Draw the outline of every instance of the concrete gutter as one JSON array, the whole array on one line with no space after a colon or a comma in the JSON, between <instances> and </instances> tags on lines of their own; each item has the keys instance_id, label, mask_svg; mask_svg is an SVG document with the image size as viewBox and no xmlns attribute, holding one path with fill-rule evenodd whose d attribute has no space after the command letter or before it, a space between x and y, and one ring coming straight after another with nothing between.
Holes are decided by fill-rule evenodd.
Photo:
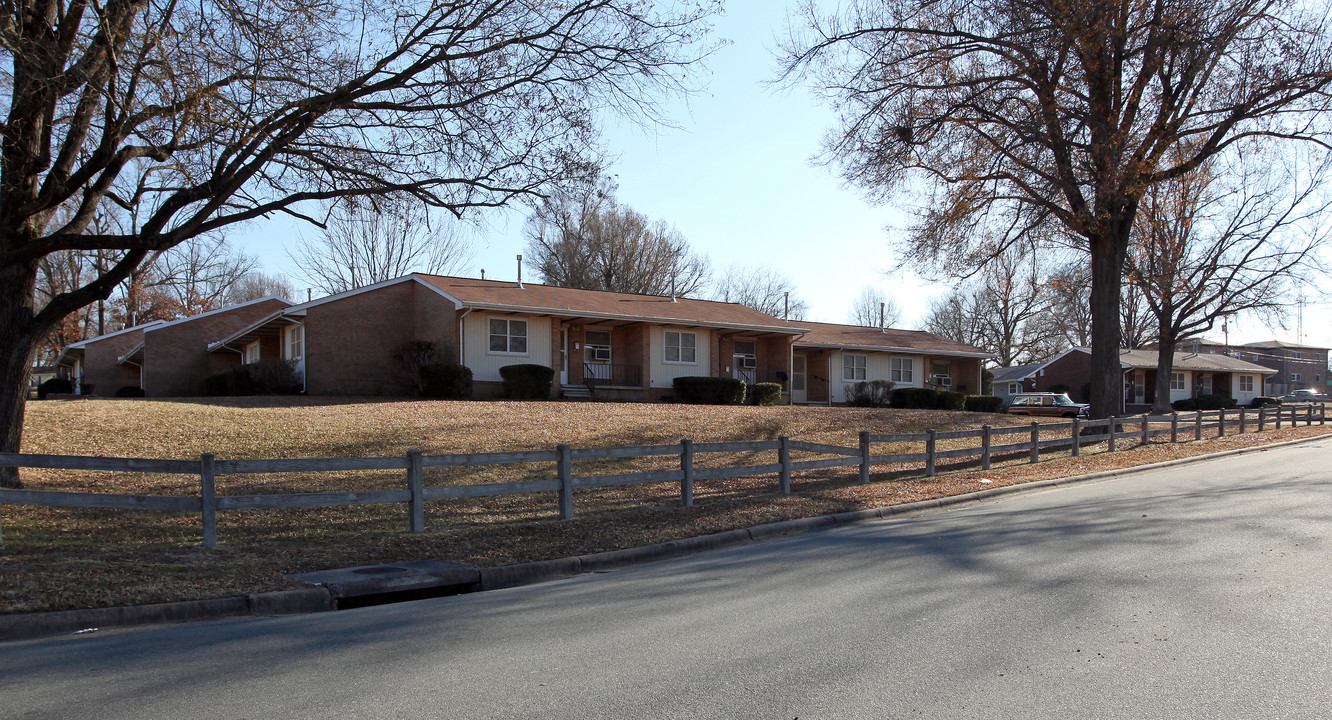
<instances>
[{"instance_id":1,"label":"concrete gutter","mask_svg":"<svg viewBox=\"0 0 1332 720\"><path fill-rule=\"evenodd\" d=\"M1247 447L1133 467L1018 484L904 504L778 522L651 545L569 557L484 568L480 568L480 590L485 591L528 585L590 573L613 571L653 561L675 558L715 549L835 526L890 518L894 516L944 510L1005 497L1076 484L1102 481L1137 473L1328 439L1328 434L1264 445ZM0 642L57 634L86 632L105 627L123 627L251 615L260 616L309 613L335 609L335 598L325 586L252 594L242 596L156 604L25 614L0 615Z\"/></svg>"}]
</instances>

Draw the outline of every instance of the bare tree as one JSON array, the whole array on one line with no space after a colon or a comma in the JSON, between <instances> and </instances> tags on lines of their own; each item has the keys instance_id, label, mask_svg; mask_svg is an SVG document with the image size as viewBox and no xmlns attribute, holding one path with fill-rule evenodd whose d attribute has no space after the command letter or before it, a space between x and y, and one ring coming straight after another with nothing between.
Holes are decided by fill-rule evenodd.
<instances>
[{"instance_id":1,"label":"bare tree","mask_svg":"<svg viewBox=\"0 0 1332 720\"><path fill-rule=\"evenodd\" d=\"M231 225L278 213L309 219L308 204L342 197L405 196L456 214L533 197L598 155L597 119L608 111L636 121L660 119L655 102L665 94L691 91L692 64L705 54L706 19L719 9L715 1L657 9L636 0L385 2L371 3L121 1L44 0L0 7L0 273L0 452L19 450L27 377L37 342L69 315L113 292L150 254ZM39 264L51 252L112 250L117 256L99 275L51 298L40 311L32 306ZM109 206L136 208L133 225L114 232L96 229L92 221ZM3 469L0 485L18 485L17 472Z\"/></svg>"},{"instance_id":2,"label":"bare tree","mask_svg":"<svg viewBox=\"0 0 1332 720\"><path fill-rule=\"evenodd\" d=\"M722 274L713 293L714 300L741 304L779 318L794 320L803 320L808 310L806 302L797 295L793 283L790 278L768 266L752 266L730 265Z\"/></svg>"},{"instance_id":3,"label":"bare tree","mask_svg":"<svg viewBox=\"0 0 1332 720\"><path fill-rule=\"evenodd\" d=\"M929 309L921 323L921 329L942 337L976 347L988 349L990 338L987 316L990 307L983 289L972 287L954 289L942 297L931 300Z\"/></svg>"},{"instance_id":4,"label":"bare tree","mask_svg":"<svg viewBox=\"0 0 1332 720\"><path fill-rule=\"evenodd\" d=\"M330 209L322 234L314 238L301 238L295 250L287 252L305 280L325 294L334 294L398 277L413 272L446 275L460 272L473 257L473 249L454 223L433 222L419 207L401 199L387 199L372 203L342 202Z\"/></svg>"},{"instance_id":5,"label":"bare tree","mask_svg":"<svg viewBox=\"0 0 1332 720\"><path fill-rule=\"evenodd\" d=\"M160 277L158 285L177 300L185 315L194 315L222 307L233 285L242 277L258 266L257 258L231 245L224 233L191 237L162 253L152 264Z\"/></svg>"},{"instance_id":6,"label":"bare tree","mask_svg":"<svg viewBox=\"0 0 1332 720\"><path fill-rule=\"evenodd\" d=\"M900 322L902 314L900 306L882 290L871 285L865 285L853 303L847 318L850 324L868 327L891 327Z\"/></svg>"},{"instance_id":7,"label":"bare tree","mask_svg":"<svg viewBox=\"0 0 1332 720\"><path fill-rule=\"evenodd\" d=\"M1275 155L1266 148L1249 146L1235 156L1211 158L1192 172L1151 188L1143 199L1127 264L1129 281L1142 298L1158 347L1155 410L1168 411L1174 351L1181 339L1209 332L1219 320L1242 311L1283 315L1291 293L1306 282L1317 268L1317 253L1329 237L1324 223L1331 203L1323 189L1331 158L1322 152L1305 156Z\"/></svg>"},{"instance_id":8,"label":"bare tree","mask_svg":"<svg viewBox=\"0 0 1332 720\"><path fill-rule=\"evenodd\" d=\"M639 294L691 296L702 290L710 275L710 264L707 257L694 252L685 237L662 221L654 222L642 214L617 202L614 197L616 187L610 179L598 175L552 195L543 202L529 218L526 226L527 250L545 283L559 286Z\"/></svg>"},{"instance_id":9,"label":"bare tree","mask_svg":"<svg viewBox=\"0 0 1332 720\"><path fill-rule=\"evenodd\" d=\"M803 27L785 45L786 78L809 81L839 110L843 125L828 139L826 158L841 165L847 179L883 200L905 187L921 188L919 215L904 246L906 261L920 268L967 276L1011 243L1043 241L1063 233L1080 239L1091 267L1093 411L1098 418L1112 411L1119 399L1119 309L1124 264L1139 206L1148 189L1190 172L1239 141L1254 137L1327 141L1321 115L1332 98L1332 49L1326 5L1289 0L1238 0L1220 4L1183 0L939 0L848 0L828 15L806 0Z\"/></svg>"},{"instance_id":10,"label":"bare tree","mask_svg":"<svg viewBox=\"0 0 1332 720\"><path fill-rule=\"evenodd\" d=\"M298 301L296 289L284 275L278 274L270 275L257 270L252 270L239 278L230 288L225 299L226 304L232 305L269 297L275 297L292 302Z\"/></svg>"},{"instance_id":11,"label":"bare tree","mask_svg":"<svg viewBox=\"0 0 1332 720\"><path fill-rule=\"evenodd\" d=\"M932 305L924 323L925 330L982 348L996 355L996 361L1003 367L1046 359L1052 347L1050 326L1047 321L1050 306L1045 280L1040 276L1035 257L1010 249L983 270L983 275L970 283L970 287L957 289Z\"/></svg>"}]
</instances>

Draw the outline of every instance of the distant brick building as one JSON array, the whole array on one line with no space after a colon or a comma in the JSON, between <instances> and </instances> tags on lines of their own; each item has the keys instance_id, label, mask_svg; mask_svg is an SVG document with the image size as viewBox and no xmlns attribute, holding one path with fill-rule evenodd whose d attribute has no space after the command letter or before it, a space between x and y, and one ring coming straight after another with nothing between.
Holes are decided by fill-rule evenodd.
<instances>
[{"instance_id":1,"label":"distant brick building","mask_svg":"<svg viewBox=\"0 0 1332 720\"><path fill-rule=\"evenodd\" d=\"M1211 341L1202 340L1197 343L1198 352L1222 354L1269 368L1276 372L1266 377L1264 394L1274 396L1284 395L1299 389L1312 388L1321 393L1328 391L1328 348L1296 344L1273 340L1229 346ZM1192 341L1186 341L1185 345L1192 345Z\"/></svg>"}]
</instances>

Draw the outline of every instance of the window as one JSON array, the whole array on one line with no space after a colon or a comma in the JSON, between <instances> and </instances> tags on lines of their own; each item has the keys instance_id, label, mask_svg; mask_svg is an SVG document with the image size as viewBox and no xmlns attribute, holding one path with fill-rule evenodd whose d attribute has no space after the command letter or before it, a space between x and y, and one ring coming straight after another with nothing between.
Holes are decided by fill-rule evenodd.
<instances>
[{"instance_id":1,"label":"window","mask_svg":"<svg viewBox=\"0 0 1332 720\"><path fill-rule=\"evenodd\" d=\"M847 354L843 354L843 379L849 381L860 381L866 379L866 363L867 359L866 355Z\"/></svg>"},{"instance_id":2,"label":"window","mask_svg":"<svg viewBox=\"0 0 1332 720\"><path fill-rule=\"evenodd\" d=\"M1291 355L1292 359L1298 359L1296 360L1302 359L1302 351L1292 351Z\"/></svg>"},{"instance_id":3,"label":"window","mask_svg":"<svg viewBox=\"0 0 1332 720\"><path fill-rule=\"evenodd\" d=\"M592 363L608 363L612 360L611 349L611 332L602 330L587 330L584 336L584 346L585 362Z\"/></svg>"},{"instance_id":4,"label":"window","mask_svg":"<svg viewBox=\"0 0 1332 720\"><path fill-rule=\"evenodd\" d=\"M1021 391L1020 383L1008 383L1008 394L1013 395Z\"/></svg>"},{"instance_id":5,"label":"window","mask_svg":"<svg viewBox=\"0 0 1332 720\"><path fill-rule=\"evenodd\" d=\"M1172 372L1170 382L1170 390L1186 390L1186 381L1185 374L1181 372Z\"/></svg>"},{"instance_id":6,"label":"window","mask_svg":"<svg viewBox=\"0 0 1332 720\"><path fill-rule=\"evenodd\" d=\"M913 360L910 358L893 358L890 362L890 380L896 383L909 383L913 382Z\"/></svg>"},{"instance_id":7,"label":"window","mask_svg":"<svg viewBox=\"0 0 1332 720\"><path fill-rule=\"evenodd\" d=\"M1302 382L1302 373L1291 373L1291 381L1295 383Z\"/></svg>"},{"instance_id":8,"label":"window","mask_svg":"<svg viewBox=\"0 0 1332 720\"><path fill-rule=\"evenodd\" d=\"M755 341L747 341L737 340L733 342L733 356L735 364L738 368L751 369L756 368L757 344Z\"/></svg>"},{"instance_id":9,"label":"window","mask_svg":"<svg viewBox=\"0 0 1332 720\"><path fill-rule=\"evenodd\" d=\"M260 358L260 342L256 340L244 346L243 364L253 364L259 362Z\"/></svg>"},{"instance_id":10,"label":"window","mask_svg":"<svg viewBox=\"0 0 1332 720\"><path fill-rule=\"evenodd\" d=\"M298 360L303 358L304 350L304 329L302 325L293 325L285 330L286 340L285 344L286 352L286 359L293 360Z\"/></svg>"},{"instance_id":11,"label":"window","mask_svg":"<svg viewBox=\"0 0 1332 720\"><path fill-rule=\"evenodd\" d=\"M528 323L524 320L490 319L489 324L489 349L490 353L520 354L525 355L528 351L527 343Z\"/></svg>"},{"instance_id":12,"label":"window","mask_svg":"<svg viewBox=\"0 0 1332 720\"><path fill-rule=\"evenodd\" d=\"M696 360L696 333L688 332L665 331L664 336L664 362L671 363L694 364Z\"/></svg>"},{"instance_id":13,"label":"window","mask_svg":"<svg viewBox=\"0 0 1332 720\"><path fill-rule=\"evenodd\" d=\"M1247 375L1239 375L1239 390L1242 392L1253 392L1254 387L1253 376Z\"/></svg>"}]
</instances>

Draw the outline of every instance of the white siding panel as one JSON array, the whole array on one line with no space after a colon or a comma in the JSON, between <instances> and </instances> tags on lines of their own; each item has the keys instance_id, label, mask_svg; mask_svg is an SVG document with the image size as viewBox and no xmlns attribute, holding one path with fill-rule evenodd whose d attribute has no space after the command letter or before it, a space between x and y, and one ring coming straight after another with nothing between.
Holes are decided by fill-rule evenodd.
<instances>
[{"instance_id":1,"label":"white siding panel","mask_svg":"<svg viewBox=\"0 0 1332 720\"><path fill-rule=\"evenodd\" d=\"M650 328L649 358L650 388L672 388L675 377L706 376L711 375L711 331L704 329L655 326ZM667 329L674 331L693 332L696 336L696 361L692 364L666 363L664 359L664 334Z\"/></svg>"},{"instance_id":2,"label":"white siding panel","mask_svg":"<svg viewBox=\"0 0 1332 720\"><path fill-rule=\"evenodd\" d=\"M1233 376L1232 385L1234 394L1233 396L1239 406L1248 406L1259 394L1264 385L1262 376L1255 374L1251 375L1238 373ZM1252 391L1240 391L1240 377L1252 377Z\"/></svg>"},{"instance_id":3,"label":"white siding panel","mask_svg":"<svg viewBox=\"0 0 1332 720\"><path fill-rule=\"evenodd\" d=\"M1185 381L1183 389L1171 389L1170 394L1170 401L1173 402L1191 397L1194 380L1192 371L1177 371L1174 372L1183 372Z\"/></svg>"},{"instance_id":4,"label":"white siding panel","mask_svg":"<svg viewBox=\"0 0 1332 720\"><path fill-rule=\"evenodd\" d=\"M487 314L472 312L463 319L463 350L464 364L472 370L474 381L502 382L499 369L504 366L519 364L537 364L554 368L551 352L552 325L549 318L509 315ZM489 322L491 318L511 320L526 320L528 324L528 353L524 355L493 353L489 352Z\"/></svg>"},{"instance_id":5,"label":"white siding panel","mask_svg":"<svg viewBox=\"0 0 1332 720\"><path fill-rule=\"evenodd\" d=\"M891 359L896 358L910 358L913 362L913 372L912 383L896 382L893 388L923 387L924 358L920 356L911 356L885 353L845 351L850 354L866 355L866 381L879 380L891 380ZM846 402L847 394L857 381L844 381L843 376L843 351L831 353L832 362L830 382L831 402L842 403Z\"/></svg>"}]
</instances>

